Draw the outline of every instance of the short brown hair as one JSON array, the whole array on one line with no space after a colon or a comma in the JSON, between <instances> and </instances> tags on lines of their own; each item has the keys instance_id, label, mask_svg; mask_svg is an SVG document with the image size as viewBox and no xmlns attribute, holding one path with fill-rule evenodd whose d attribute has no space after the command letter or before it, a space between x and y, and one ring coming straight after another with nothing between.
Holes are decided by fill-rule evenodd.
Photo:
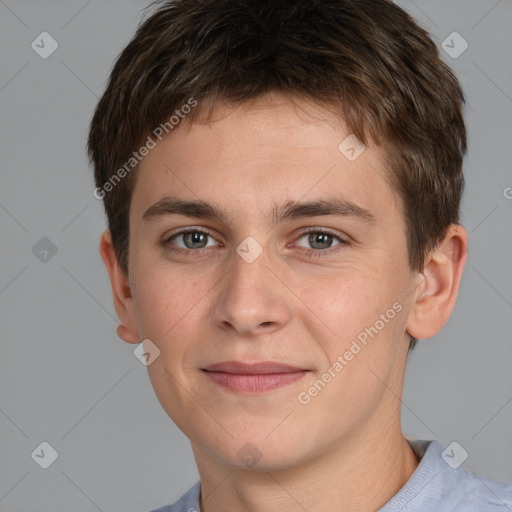
<instances>
[{"instance_id":1,"label":"short brown hair","mask_svg":"<svg viewBox=\"0 0 512 512\"><path fill-rule=\"evenodd\" d=\"M210 115L218 99L237 105L272 91L283 93L290 98L301 97L335 108L349 130L365 144L370 137L376 144L385 145L390 181L402 199L410 269L422 271L426 254L442 240L450 223L459 223L459 205L464 184L462 162L466 147L466 132L463 117L464 94L454 74L440 58L438 49L428 34L403 9L387 0L168 0L151 4L161 4L138 28L136 34L115 62L106 90L97 106L90 127L88 150L94 169L96 186L101 190L153 131L192 98L209 107ZM128 274L129 212L135 172L129 172L102 196L119 265ZM192 123L199 109L193 109L185 118Z\"/></svg>"}]
</instances>

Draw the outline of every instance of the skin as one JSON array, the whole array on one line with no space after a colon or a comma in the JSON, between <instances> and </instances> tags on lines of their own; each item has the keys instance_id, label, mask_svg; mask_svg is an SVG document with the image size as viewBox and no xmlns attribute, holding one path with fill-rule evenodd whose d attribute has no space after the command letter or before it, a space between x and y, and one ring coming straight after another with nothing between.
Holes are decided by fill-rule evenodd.
<instances>
[{"instance_id":1,"label":"skin","mask_svg":"<svg viewBox=\"0 0 512 512\"><path fill-rule=\"evenodd\" d=\"M425 340L441 330L453 310L466 257L467 235L463 227L453 224L442 242L428 256L422 273L409 269L401 200L385 178L384 149L369 142L364 152L352 163L337 148L349 134L334 113L296 98L295 105L277 94L270 94L236 108L218 103L212 123L183 123L157 145L140 164L130 210L129 277L119 268L108 230L101 236L100 251L110 276L115 307L119 317L118 336L130 344L149 338L161 353L147 369L157 397L168 415L190 439L201 479L201 511L212 512L227 510L264 511L320 510L341 512L378 510L398 492L417 468L418 460L401 431L400 410L409 334ZM253 395L228 391L213 382L201 369L210 364L226 360L277 361L309 370L300 380L285 387ZM350 201L373 213L373 223L349 216L319 216L288 219L274 224L268 217L274 205L287 201L310 201L336 196ZM296 399L323 375L366 327L372 326L397 301L403 307L307 405ZM204 200L226 210L225 221L170 215L142 219L144 211L168 194L186 200ZM263 252L249 264L235 249L249 235L257 241ZM202 248L184 236L170 237L184 226L209 230ZM301 232L308 227L329 229L333 234L325 246ZM251 464L238 455L248 451L254 457Z\"/></svg>"}]
</instances>

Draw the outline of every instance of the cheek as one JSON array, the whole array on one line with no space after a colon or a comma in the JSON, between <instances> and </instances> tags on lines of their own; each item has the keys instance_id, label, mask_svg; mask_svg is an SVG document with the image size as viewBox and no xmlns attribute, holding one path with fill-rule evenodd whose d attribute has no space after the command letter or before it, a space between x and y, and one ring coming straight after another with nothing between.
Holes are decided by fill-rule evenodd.
<instances>
[{"instance_id":1,"label":"cheek","mask_svg":"<svg viewBox=\"0 0 512 512\"><path fill-rule=\"evenodd\" d=\"M188 316L194 316L194 310L201 307L201 302L210 287L205 280L201 280L194 276L185 275L166 267L136 274L135 279L137 286L134 295L135 306L137 314L137 320L141 334L148 338L163 341L171 338L175 338L177 333L186 328Z\"/></svg>"},{"instance_id":2,"label":"cheek","mask_svg":"<svg viewBox=\"0 0 512 512\"><path fill-rule=\"evenodd\" d=\"M391 295L387 281L375 271L365 272L360 269L345 269L327 276L310 280L309 286L302 286L301 297L303 302L311 316L317 317L331 333L330 340L333 334L337 336L336 345L352 339L363 329L378 319L380 313L386 310L392 304L387 304Z\"/></svg>"},{"instance_id":3,"label":"cheek","mask_svg":"<svg viewBox=\"0 0 512 512\"><path fill-rule=\"evenodd\" d=\"M325 355L322 371L334 370L333 365L341 356L343 368L339 377L331 388L332 399L349 401L368 400L371 395L376 401L382 390L382 384L375 374L386 380L395 363L397 346L395 342L398 336L404 313L400 303L393 308L399 296L391 277L381 270L373 269L365 271L355 268L351 271L341 272L334 278L316 281L317 285L303 291L304 303L308 305L311 311L305 308L305 317L309 318L310 323L307 328L319 343L319 348ZM350 388L349 397L343 394ZM323 397L328 400L330 392ZM348 403L347 407L357 406Z\"/></svg>"}]
</instances>

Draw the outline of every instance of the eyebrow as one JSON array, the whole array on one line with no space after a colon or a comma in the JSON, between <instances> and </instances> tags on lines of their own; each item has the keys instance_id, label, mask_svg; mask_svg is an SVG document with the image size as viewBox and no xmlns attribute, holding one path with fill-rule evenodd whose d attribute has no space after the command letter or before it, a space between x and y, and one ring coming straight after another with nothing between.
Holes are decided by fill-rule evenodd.
<instances>
[{"instance_id":1,"label":"eyebrow","mask_svg":"<svg viewBox=\"0 0 512 512\"><path fill-rule=\"evenodd\" d=\"M288 201L280 205L275 205L272 210L269 221L276 224L284 220L318 216L328 216L347 217L373 224L376 220L375 215L369 210L343 198L331 197L307 202L300 202ZM178 215L202 219L206 219L225 223L230 216L224 209L202 200L185 200L175 197L165 196L146 210L141 219L148 220L163 216Z\"/></svg>"}]
</instances>

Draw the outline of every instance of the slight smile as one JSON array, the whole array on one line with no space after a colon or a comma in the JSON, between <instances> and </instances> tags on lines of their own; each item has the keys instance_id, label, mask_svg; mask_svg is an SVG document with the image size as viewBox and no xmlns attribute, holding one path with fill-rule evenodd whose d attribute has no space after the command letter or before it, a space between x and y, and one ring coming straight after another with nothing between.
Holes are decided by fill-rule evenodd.
<instances>
[{"instance_id":1,"label":"slight smile","mask_svg":"<svg viewBox=\"0 0 512 512\"><path fill-rule=\"evenodd\" d=\"M221 386L235 392L242 393L260 393L268 391L288 385L302 378L309 370L304 369L276 362L269 361L254 363L246 363L235 361L227 361L210 365L203 369L207 376Z\"/></svg>"}]
</instances>

